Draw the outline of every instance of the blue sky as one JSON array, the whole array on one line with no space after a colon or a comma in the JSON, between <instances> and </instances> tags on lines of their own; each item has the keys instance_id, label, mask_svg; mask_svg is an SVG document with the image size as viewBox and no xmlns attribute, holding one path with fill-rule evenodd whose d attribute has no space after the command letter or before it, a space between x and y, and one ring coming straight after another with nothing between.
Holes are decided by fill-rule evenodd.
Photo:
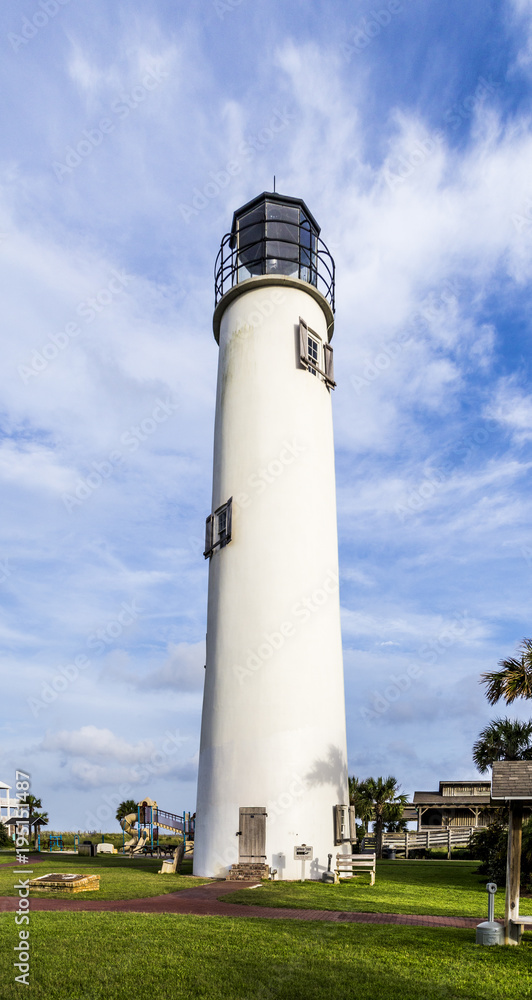
<instances>
[{"instance_id":1,"label":"blue sky","mask_svg":"<svg viewBox=\"0 0 532 1000\"><path fill-rule=\"evenodd\" d=\"M388 0L378 3L221 0L216 3L12 0L3 5L0 32L4 102L0 144L0 249L4 303L0 465L3 501L0 550L4 703L0 779L13 785L15 767L27 769L56 829L114 828L108 817L122 798L149 795L170 811L194 810L203 675L207 571L201 552L204 518L209 511L217 350L212 334L213 263L236 208L277 181L277 191L306 199L338 264L334 401L342 605L350 774L394 774L407 792L437 786L437 780L474 777L470 748L480 729L496 714L485 702L478 675L512 653L531 629L532 537L529 512L532 424L530 377L532 202L531 163L532 3L528 0ZM526 718L525 704L508 713Z\"/></svg>"}]
</instances>

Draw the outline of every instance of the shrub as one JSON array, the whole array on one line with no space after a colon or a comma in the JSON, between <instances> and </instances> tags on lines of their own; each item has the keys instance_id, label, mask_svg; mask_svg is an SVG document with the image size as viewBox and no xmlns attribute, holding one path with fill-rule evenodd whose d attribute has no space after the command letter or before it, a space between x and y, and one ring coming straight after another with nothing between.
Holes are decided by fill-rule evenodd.
<instances>
[{"instance_id":1,"label":"shrub","mask_svg":"<svg viewBox=\"0 0 532 1000\"><path fill-rule=\"evenodd\" d=\"M14 845L13 841L6 828L3 823L0 822L0 847L13 847Z\"/></svg>"},{"instance_id":2,"label":"shrub","mask_svg":"<svg viewBox=\"0 0 532 1000\"><path fill-rule=\"evenodd\" d=\"M480 859L481 863L477 871L480 875L485 875L488 880L496 882L500 886L506 886L506 870L508 833L506 825L499 821L486 828L475 833L472 839L472 850L474 857ZM532 878L532 817L523 826L521 869L521 886L527 886Z\"/></svg>"}]
</instances>

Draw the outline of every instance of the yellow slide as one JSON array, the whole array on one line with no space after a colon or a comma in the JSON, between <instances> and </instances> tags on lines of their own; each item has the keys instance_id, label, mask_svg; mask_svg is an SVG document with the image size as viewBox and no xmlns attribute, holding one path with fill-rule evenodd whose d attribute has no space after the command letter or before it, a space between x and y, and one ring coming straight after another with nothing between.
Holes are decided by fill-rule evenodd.
<instances>
[{"instance_id":1,"label":"yellow slide","mask_svg":"<svg viewBox=\"0 0 532 1000\"><path fill-rule=\"evenodd\" d=\"M124 850L128 850L132 853L138 853L142 851L149 838L148 830L142 829L140 839L138 833L134 828L137 821L137 812L126 815L120 822L125 833L132 835L130 840L124 843Z\"/></svg>"},{"instance_id":2,"label":"yellow slide","mask_svg":"<svg viewBox=\"0 0 532 1000\"><path fill-rule=\"evenodd\" d=\"M120 822L122 828L127 834L132 835L131 839L124 844L124 849L134 848L138 841L138 832L133 828L137 821L137 812L126 815Z\"/></svg>"}]
</instances>

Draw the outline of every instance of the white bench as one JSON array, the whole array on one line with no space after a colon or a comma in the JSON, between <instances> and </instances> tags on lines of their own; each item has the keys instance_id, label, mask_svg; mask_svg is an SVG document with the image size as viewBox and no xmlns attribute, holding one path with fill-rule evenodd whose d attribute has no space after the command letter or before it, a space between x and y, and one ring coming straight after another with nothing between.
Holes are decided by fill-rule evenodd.
<instances>
[{"instance_id":1,"label":"white bench","mask_svg":"<svg viewBox=\"0 0 532 1000\"><path fill-rule=\"evenodd\" d=\"M362 871L370 871L370 884L375 885L376 859L376 854L336 854L336 864L335 873L339 878L342 874L355 875Z\"/></svg>"}]
</instances>

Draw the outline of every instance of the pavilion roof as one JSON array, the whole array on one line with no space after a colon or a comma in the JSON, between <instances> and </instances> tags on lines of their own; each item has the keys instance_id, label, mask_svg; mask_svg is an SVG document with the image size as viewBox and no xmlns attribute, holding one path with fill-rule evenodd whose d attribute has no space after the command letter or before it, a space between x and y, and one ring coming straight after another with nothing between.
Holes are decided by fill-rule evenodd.
<instances>
[{"instance_id":1,"label":"pavilion roof","mask_svg":"<svg viewBox=\"0 0 532 1000\"><path fill-rule=\"evenodd\" d=\"M492 767L492 799L497 801L514 800L527 800L532 801L532 761L496 761Z\"/></svg>"},{"instance_id":2,"label":"pavilion roof","mask_svg":"<svg viewBox=\"0 0 532 1000\"><path fill-rule=\"evenodd\" d=\"M443 795L436 791L415 791L413 799L413 805L424 805L445 806L449 808L455 808L466 805L489 805L491 800L489 790L484 794L477 794Z\"/></svg>"}]
</instances>

